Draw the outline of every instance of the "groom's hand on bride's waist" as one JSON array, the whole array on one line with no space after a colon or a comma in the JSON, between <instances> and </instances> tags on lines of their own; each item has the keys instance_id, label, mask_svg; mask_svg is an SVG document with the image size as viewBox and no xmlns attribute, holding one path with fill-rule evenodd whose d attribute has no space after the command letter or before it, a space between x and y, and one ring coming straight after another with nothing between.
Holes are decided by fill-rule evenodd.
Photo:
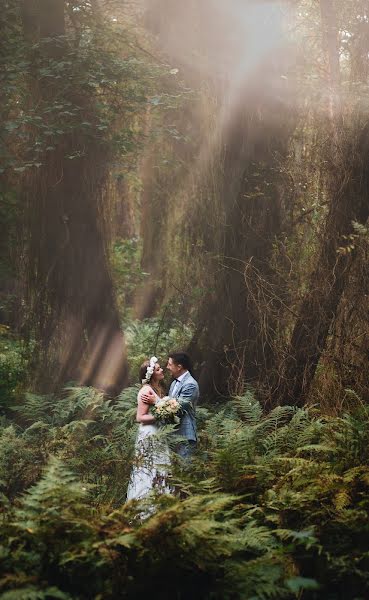
<instances>
[{"instance_id":1,"label":"groom's hand on bride's waist","mask_svg":"<svg viewBox=\"0 0 369 600\"><path fill-rule=\"evenodd\" d=\"M144 393L141 397L142 400L145 404L154 405L156 401L156 396L154 392L150 390L150 391Z\"/></svg>"}]
</instances>

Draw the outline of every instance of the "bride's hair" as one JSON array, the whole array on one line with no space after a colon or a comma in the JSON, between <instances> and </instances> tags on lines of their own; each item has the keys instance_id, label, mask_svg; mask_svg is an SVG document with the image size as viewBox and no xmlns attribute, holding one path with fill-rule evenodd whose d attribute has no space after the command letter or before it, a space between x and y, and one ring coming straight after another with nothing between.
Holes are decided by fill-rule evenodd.
<instances>
[{"instance_id":1,"label":"bride's hair","mask_svg":"<svg viewBox=\"0 0 369 600\"><path fill-rule=\"evenodd\" d=\"M150 366L150 360L146 359L141 365L139 369L139 380L142 384L142 380L145 379L148 367ZM165 393L165 386L163 382L159 380L156 385L161 391ZM150 380L146 383L150 384L151 377Z\"/></svg>"},{"instance_id":2,"label":"bride's hair","mask_svg":"<svg viewBox=\"0 0 369 600\"><path fill-rule=\"evenodd\" d=\"M149 360L145 360L141 365L139 371L139 378L140 384L144 378L145 378L147 370L150 364L150 362Z\"/></svg>"}]
</instances>

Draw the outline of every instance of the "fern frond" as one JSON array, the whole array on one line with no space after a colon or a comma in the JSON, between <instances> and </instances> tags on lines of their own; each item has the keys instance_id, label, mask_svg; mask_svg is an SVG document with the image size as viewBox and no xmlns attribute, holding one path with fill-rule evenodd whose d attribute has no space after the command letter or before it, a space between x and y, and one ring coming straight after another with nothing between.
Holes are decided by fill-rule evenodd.
<instances>
[{"instance_id":1,"label":"fern frond","mask_svg":"<svg viewBox=\"0 0 369 600\"><path fill-rule=\"evenodd\" d=\"M64 390L64 394L60 400L55 406L54 416L59 425L66 424L74 420L93 417L95 412L100 408L105 406L109 406L108 401L104 399L104 394L92 387L66 387Z\"/></svg>"},{"instance_id":2,"label":"fern frond","mask_svg":"<svg viewBox=\"0 0 369 600\"><path fill-rule=\"evenodd\" d=\"M73 600L73 597L67 593L63 592L59 589L55 587L48 587L44 589L39 589L31 586L27 587L19 588L5 592L1 596L1 600L53 600L51 599L60 600Z\"/></svg>"},{"instance_id":3,"label":"fern frond","mask_svg":"<svg viewBox=\"0 0 369 600\"><path fill-rule=\"evenodd\" d=\"M63 519L63 515L69 516L69 510L73 513L81 509L83 502L86 497L86 485L84 486L80 483L74 473L60 459L51 456L43 476L23 497L21 506L16 512L16 522L19 527L34 530L38 528L42 522L49 522L49 527L53 522L58 523Z\"/></svg>"},{"instance_id":4,"label":"fern frond","mask_svg":"<svg viewBox=\"0 0 369 600\"><path fill-rule=\"evenodd\" d=\"M252 391L248 390L243 396L237 396L231 401L231 405L243 421L251 425L259 423L262 417L262 409L260 403L256 400L254 395Z\"/></svg>"},{"instance_id":5,"label":"fern frond","mask_svg":"<svg viewBox=\"0 0 369 600\"><path fill-rule=\"evenodd\" d=\"M346 508L350 505L351 501L351 496L348 490L342 489L337 493L335 494L333 498L333 502L334 506L337 511L342 511L342 509Z\"/></svg>"},{"instance_id":6,"label":"fern frond","mask_svg":"<svg viewBox=\"0 0 369 600\"><path fill-rule=\"evenodd\" d=\"M53 420L53 415L56 398L54 396L46 395L38 395L27 392L23 400L22 404L12 407L12 410L18 414L25 422L42 422L51 424Z\"/></svg>"},{"instance_id":7,"label":"fern frond","mask_svg":"<svg viewBox=\"0 0 369 600\"><path fill-rule=\"evenodd\" d=\"M335 453L335 448L326 444L321 443L319 444L312 444L296 448L296 455L299 456L305 454L318 454L327 455Z\"/></svg>"},{"instance_id":8,"label":"fern frond","mask_svg":"<svg viewBox=\"0 0 369 600\"><path fill-rule=\"evenodd\" d=\"M318 543L318 539L315 535L314 528L298 531L291 530L287 529L278 528L274 532L276 536L283 540L292 541L298 544L303 545L306 549L310 549L310 548Z\"/></svg>"}]
</instances>

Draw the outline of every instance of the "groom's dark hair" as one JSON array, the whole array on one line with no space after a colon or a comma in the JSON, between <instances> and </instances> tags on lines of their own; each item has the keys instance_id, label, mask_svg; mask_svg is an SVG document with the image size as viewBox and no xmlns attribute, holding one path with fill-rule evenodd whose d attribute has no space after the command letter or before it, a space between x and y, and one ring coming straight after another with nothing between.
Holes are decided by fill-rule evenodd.
<instances>
[{"instance_id":1,"label":"groom's dark hair","mask_svg":"<svg viewBox=\"0 0 369 600\"><path fill-rule=\"evenodd\" d=\"M192 373L192 365L191 360L189 356L186 352L180 351L175 351L177 352L173 352L169 353L168 357L172 359L174 363L178 365L181 364L183 368L187 370L191 373Z\"/></svg>"}]
</instances>

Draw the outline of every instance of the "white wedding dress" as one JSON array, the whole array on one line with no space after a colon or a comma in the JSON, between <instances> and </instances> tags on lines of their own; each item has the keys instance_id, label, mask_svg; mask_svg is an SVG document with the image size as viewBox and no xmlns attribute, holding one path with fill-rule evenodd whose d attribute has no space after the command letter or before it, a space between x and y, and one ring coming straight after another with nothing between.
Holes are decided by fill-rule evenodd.
<instances>
[{"instance_id":1,"label":"white wedding dress","mask_svg":"<svg viewBox=\"0 0 369 600\"><path fill-rule=\"evenodd\" d=\"M149 424L140 423L135 445L135 456L129 484L127 492L127 500L138 499L142 499L148 496L151 492L162 493L170 493L171 489L167 482L167 478L170 470L170 455L168 446L164 438L159 435L160 429L155 423Z\"/></svg>"}]
</instances>

